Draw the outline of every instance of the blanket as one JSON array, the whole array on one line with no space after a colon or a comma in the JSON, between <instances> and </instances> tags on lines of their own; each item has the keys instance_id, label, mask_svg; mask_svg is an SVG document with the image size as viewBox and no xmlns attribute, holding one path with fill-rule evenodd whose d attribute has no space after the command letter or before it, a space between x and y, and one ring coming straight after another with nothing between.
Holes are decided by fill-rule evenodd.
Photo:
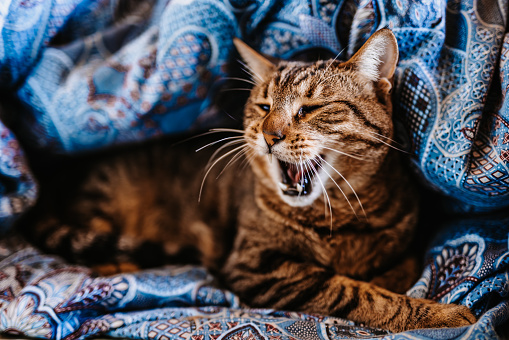
<instances>
[{"instance_id":1,"label":"blanket","mask_svg":"<svg viewBox=\"0 0 509 340\"><path fill-rule=\"evenodd\" d=\"M506 94L509 84L508 2L495 0L181 0L155 0L149 19L117 18L116 8L123 0L4 0L0 2L0 103L3 107L0 126L0 228L4 234L0 241L0 332L49 339L73 339L99 335L141 339L189 339L196 340L237 339L268 340L373 338L400 339L493 339L507 337L509 314L509 102ZM425 270L408 295L469 306L479 319L475 325L456 329L418 330L394 334L333 317L272 310L253 310L241 304L233 293L218 289L213 277L200 267L167 267L108 277L94 277L87 268L70 265L59 258L41 253L11 233L15 220L35 202L38 186L27 165L23 148L54 154L73 154L217 125L224 113L214 108L214 97L223 85L233 53L232 38L237 36L267 55L285 59L318 48L344 59L349 58L375 30L389 26L398 39L401 59L395 76L394 101L398 141L411 155L408 160L421 183L429 190L427 215L443 215L438 226L421 223L433 236L423 261Z\"/></svg>"}]
</instances>

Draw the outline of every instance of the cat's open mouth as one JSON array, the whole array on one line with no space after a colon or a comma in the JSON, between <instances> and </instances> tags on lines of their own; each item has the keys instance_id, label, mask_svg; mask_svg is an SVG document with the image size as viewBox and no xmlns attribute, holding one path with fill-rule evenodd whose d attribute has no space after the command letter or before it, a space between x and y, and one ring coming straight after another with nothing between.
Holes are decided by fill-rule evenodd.
<instances>
[{"instance_id":1,"label":"cat's open mouth","mask_svg":"<svg viewBox=\"0 0 509 340\"><path fill-rule=\"evenodd\" d=\"M279 160L278 161L280 166L282 181L279 185L284 194L292 196L303 195L307 195L312 192L313 184L313 178L315 177L322 162L321 158L317 156L317 157L303 164L295 163L289 163Z\"/></svg>"}]
</instances>

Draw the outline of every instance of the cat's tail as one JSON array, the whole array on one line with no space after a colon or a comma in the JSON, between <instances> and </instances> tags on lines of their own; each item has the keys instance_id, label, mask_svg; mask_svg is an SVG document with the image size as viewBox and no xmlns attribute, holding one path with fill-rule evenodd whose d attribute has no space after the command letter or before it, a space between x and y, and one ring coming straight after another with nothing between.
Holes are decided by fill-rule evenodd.
<instances>
[{"instance_id":1,"label":"cat's tail","mask_svg":"<svg viewBox=\"0 0 509 340\"><path fill-rule=\"evenodd\" d=\"M150 267L157 267L168 264L175 264L188 263L195 264L200 263L200 254L193 249L182 248L175 252L169 253L163 242L144 240L130 236L117 227L114 222L103 216L88 217L84 216L72 218L63 217L45 210L41 206L37 206L19 220L16 230L20 232L27 241L38 248L44 253L60 256L71 264L77 264L91 268L96 274L105 276L123 272L129 272Z\"/></svg>"}]
</instances>

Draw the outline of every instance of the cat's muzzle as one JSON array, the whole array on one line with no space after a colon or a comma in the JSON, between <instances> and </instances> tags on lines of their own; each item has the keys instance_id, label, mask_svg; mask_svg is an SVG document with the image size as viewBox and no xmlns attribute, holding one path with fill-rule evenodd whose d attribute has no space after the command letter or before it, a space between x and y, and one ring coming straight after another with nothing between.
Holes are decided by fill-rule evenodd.
<instances>
[{"instance_id":1,"label":"cat's muzzle","mask_svg":"<svg viewBox=\"0 0 509 340\"><path fill-rule=\"evenodd\" d=\"M282 181L278 184L285 195L294 196L301 196L310 194L313 188L313 179L317 176L319 167L321 167L322 161L320 157L317 157L304 163L290 163L278 160L281 172Z\"/></svg>"}]
</instances>

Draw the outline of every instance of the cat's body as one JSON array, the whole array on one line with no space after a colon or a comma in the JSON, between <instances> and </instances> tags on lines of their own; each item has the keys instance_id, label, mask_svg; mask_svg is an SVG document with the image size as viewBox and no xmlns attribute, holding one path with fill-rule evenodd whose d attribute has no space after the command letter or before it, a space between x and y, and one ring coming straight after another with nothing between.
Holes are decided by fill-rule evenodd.
<instances>
[{"instance_id":1,"label":"cat's body","mask_svg":"<svg viewBox=\"0 0 509 340\"><path fill-rule=\"evenodd\" d=\"M401 164L401 155L389 146L393 133L391 115L390 82L397 60L397 45L390 30L381 30L375 34L349 62L321 61L314 63L283 62L275 66L242 44L237 47L255 75L256 82L246 105L242 138L229 140L233 149L224 155L226 160L245 154L250 166L227 170L215 163L201 188L208 155L192 152L196 147L186 143L175 147L159 142L95 159L90 170L78 165L84 176L81 181L75 179L57 193L50 182L33 213L39 225L30 228L29 237L49 251L57 251L76 261L86 259L106 271L111 261L113 270L128 270L132 261L142 266L159 265L182 259L203 263L223 279L224 283L250 305L311 312L339 316L394 331L415 328L468 325L476 320L466 307L439 304L425 300L412 299L394 292L405 292L418 276L417 266L410 253L417 217L417 195Z\"/></svg>"},{"instance_id":2,"label":"cat's body","mask_svg":"<svg viewBox=\"0 0 509 340\"><path fill-rule=\"evenodd\" d=\"M213 139L201 138L178 145L174 139L162 139L112 150L86 157L69 158L57 175L44 179L39 204L26 217L39 220L37 228L28 234L31 241L41 243L44 250L61 254L72 261L93 266L103 274L175 263L200 263L217 272L232 244L238 217L238 206L248 197L246 193L252 186L252 175L248 168L242 175L242 185L235 186L235 182L241 182L236 171L226 171L215 181L221 169L217 167L211 171L209 180L204 183L203 193L198 203L200 188L207 161L215 149L209 148L199 152L194 151Z\"/></svg>"}]
</instances>

